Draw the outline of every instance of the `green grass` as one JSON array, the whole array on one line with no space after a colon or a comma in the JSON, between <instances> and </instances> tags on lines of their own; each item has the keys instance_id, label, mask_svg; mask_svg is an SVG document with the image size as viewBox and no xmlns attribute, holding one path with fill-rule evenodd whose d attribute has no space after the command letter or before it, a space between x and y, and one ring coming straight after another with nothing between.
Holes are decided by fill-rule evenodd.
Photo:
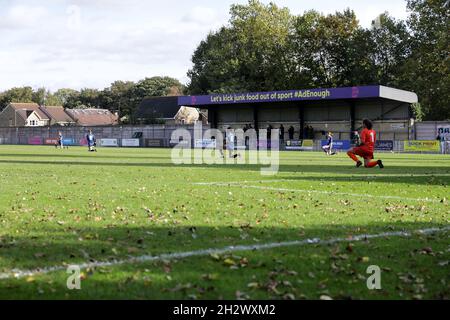
<instances>
[{"instance_id":1,"label":"green grass","mask_svg":"<svg viewBox=\"0 0 450 320\"><path fill-rule=\"evenodd\" d=\"M280 248L261 251L244 251L226 255L194 257L179 260L128 264L84 270L81 291L69 291L66 286L67 274L61 271L15 279L0 280L0 298L13 299L317 299L325 295L337 299L446 299L450 298L449 277L450 244L448 232L426 235L414 233L411 237L387 237L358 242L351 242L352 235L448 227L450 210L449 202L450 158L438 155L407 155L381 154L387 169L357 169L345 155L329 158L320 153L282 153L279 173L273 177L261 176L258 165L171 165L170 150L156 149L100 149L98 153L88 153L84 147L61 151L50 147L0 146L0 273L8 273L15 269L25 270L72 264L205 249L319 238L326 240L336 237L350 239L334 245L312 245ZM382 270L382 290L371 291L366 288L367 268L377 264ZM195 183L240 182L228 185L199 185ZM374 197L363 197L356 194L368 194Z\"/></svg>"}]
</instances>

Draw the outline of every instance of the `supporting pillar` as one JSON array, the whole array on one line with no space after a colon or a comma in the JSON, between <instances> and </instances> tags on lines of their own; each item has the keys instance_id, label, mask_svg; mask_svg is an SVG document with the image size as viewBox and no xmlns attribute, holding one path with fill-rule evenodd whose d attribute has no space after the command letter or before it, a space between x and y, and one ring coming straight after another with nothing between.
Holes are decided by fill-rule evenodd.
<instances>
[{"instance_id":1,"label":"supporting pillar","mask_svg":"<svg viewBox=\"0 0 450 320\"><path fill-rule=\"evenodd\" d=\"M259 105L255 104L253 106L253 116L254 128L256 131L257 133L259 130L259 124L258 113L258 109Z\"/></svg>"},{"instance_id":2,"label":"supporting pillar","mask_svg":"<svg viewBox=\"0 0 450 320\"><path fill-rule=\"evenodd\" d=\"M356 132L356 105L354 101L351 101L350 104L350 121L351 127L350 138L353 139L353 134L355 130Z\"/></svg>"},{"instance_id":3,"label":"supporting pillar","mask_svg":"<svg viewBox=\"0 0 450 320\"><path fill-rule=\"evenodd\" d=\"M211 127L212 128L216 129L218 128L218 124L217 111L215 107L211 107L209 108L208 109L208 122L210 123Z\"/></svg>"},{"instance_id":4,"label":"supporting pillar","mask_svg":"<svg viewBox=\"0 0 450 320\"><path fill-rule=\"evenodd\" d=\"M300 129L300 133L299 140L303 140L304 138L305 120L305 118L304 113L305 115L304 105L299 105L299 115Z\"/></svg>"}]
</instances>

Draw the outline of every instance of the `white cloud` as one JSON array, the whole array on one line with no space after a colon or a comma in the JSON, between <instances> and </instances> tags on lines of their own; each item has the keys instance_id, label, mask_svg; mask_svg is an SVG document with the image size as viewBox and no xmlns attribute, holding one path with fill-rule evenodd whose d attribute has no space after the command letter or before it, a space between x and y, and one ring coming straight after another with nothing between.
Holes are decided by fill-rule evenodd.
<instances>
[{"instance_id":1,"label":"white cloud","mask_svg":"<svg viewBox=\"0 0 450 320\"><path fill-rule=\"evenodd\" d=\"M200 25L209 25L213 24L217 22L218 16L217 11L211 8L205 7L196 6L186 15L182 19L184 22L193 23Z\"/></svg>"},{"instance_id":2,"label":"white cloud","mask_svg":"<svg viewBox=\"0 0 450 320\"><path fill-rule=\"evenodd\" d=\"M369 27L374 20L381 14L385 12L389 12L389 15L397 19L406 19L407 17L406 7L406 3L401 4L397 2L396 4L395 2L388 7L384 8L379 6L373 5L369 5L365 7L358 9L356 13L361 25L365 27Z\"/></svg>"},{"instance_id":3,"label":"white cloud","mask_svg":"<svg viewBox=\"0 0 450 320\"><path fill-rule=\"evenodd\" d=\"M223 0L219 1L201 0L164 0L163 2L154 0L27 0L0 0L0 90L22 85L45 86L54 90L63 87L92 87L103 88L115 80L136 80L157 75L167 75L186 81L186 74L191 65L191 56L198 45L211 30L215 30L227 23L229 7L232 3L247 3L247 0ZM387 9L394 16L403 18L406 14L404 1L395 0L363 1L352 1L318 0L314 2L299 0L274 0L278 5L290 7L293 14L300 14L305 10L314 8L323 12L332 12L350 7L354 8L363 25L368 26L374 17ZM263 0L267 4L270 0Z\"/></svg>"},{"instance_id":4,"label":"white cloud","mask_svg":"<svg viewBox=\"0 0 450 320\"><path fill-rule=\"evenodd\" d=\"M10 8L6 12L6 14L0 16L0 28L18 28L16 29L25 28L29 28L34 26L41 21L45 19L48 13L45 7L35 6L16 5Z\"/></svg>"}]
</instances>

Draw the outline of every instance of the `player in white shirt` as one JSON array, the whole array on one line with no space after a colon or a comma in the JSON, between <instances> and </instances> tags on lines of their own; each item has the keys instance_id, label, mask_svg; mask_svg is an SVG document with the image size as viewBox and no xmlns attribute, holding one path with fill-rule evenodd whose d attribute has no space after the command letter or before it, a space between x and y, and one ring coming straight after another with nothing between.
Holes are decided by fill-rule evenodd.
<instances>
[{"instance_id":1,"label":"player in white shirt","mask_svg":"<svg viewBox=\"0 0 450 320\"><path fill-rule=\"evenodd\" d=\"M226 134L226 149L228 150L229 154L229 158L236 158L240 157L240 153L234 154L235 148L235 136L234 132L231 127L228 127Z\"/></svg>"}]
</instances>

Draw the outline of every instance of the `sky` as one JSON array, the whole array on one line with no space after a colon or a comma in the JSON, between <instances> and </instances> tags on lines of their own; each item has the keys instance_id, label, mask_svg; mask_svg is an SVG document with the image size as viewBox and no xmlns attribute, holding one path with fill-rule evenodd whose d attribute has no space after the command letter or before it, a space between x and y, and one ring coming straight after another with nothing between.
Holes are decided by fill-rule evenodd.
<instances>
[{"instance_id":1,"label":"sky","mask_svg":"<svg viewBox=\"0 0 450 320\"><path fill-rule=\"evenodd\" d=\"M191 58L194 51L209 32L216 30L228 22L230 5L234 3L246 4L246 0L61 0L0 0L0 91L19 86L45 87L53 91L62 88L97 88L102 89L109 86L115 80L137 81L146 77L159 76L170 76L178 79L183 83L188 83L187 72L191 67ZM279 7L288 7L292 14L300 14L307 10L314 9L325 14L350 8L354 10L362 26L369 27L372 21L381 13L387 11L397 19L405 19L408 14L405 0L273 0Z\"/></svg>"}]
</instances>

